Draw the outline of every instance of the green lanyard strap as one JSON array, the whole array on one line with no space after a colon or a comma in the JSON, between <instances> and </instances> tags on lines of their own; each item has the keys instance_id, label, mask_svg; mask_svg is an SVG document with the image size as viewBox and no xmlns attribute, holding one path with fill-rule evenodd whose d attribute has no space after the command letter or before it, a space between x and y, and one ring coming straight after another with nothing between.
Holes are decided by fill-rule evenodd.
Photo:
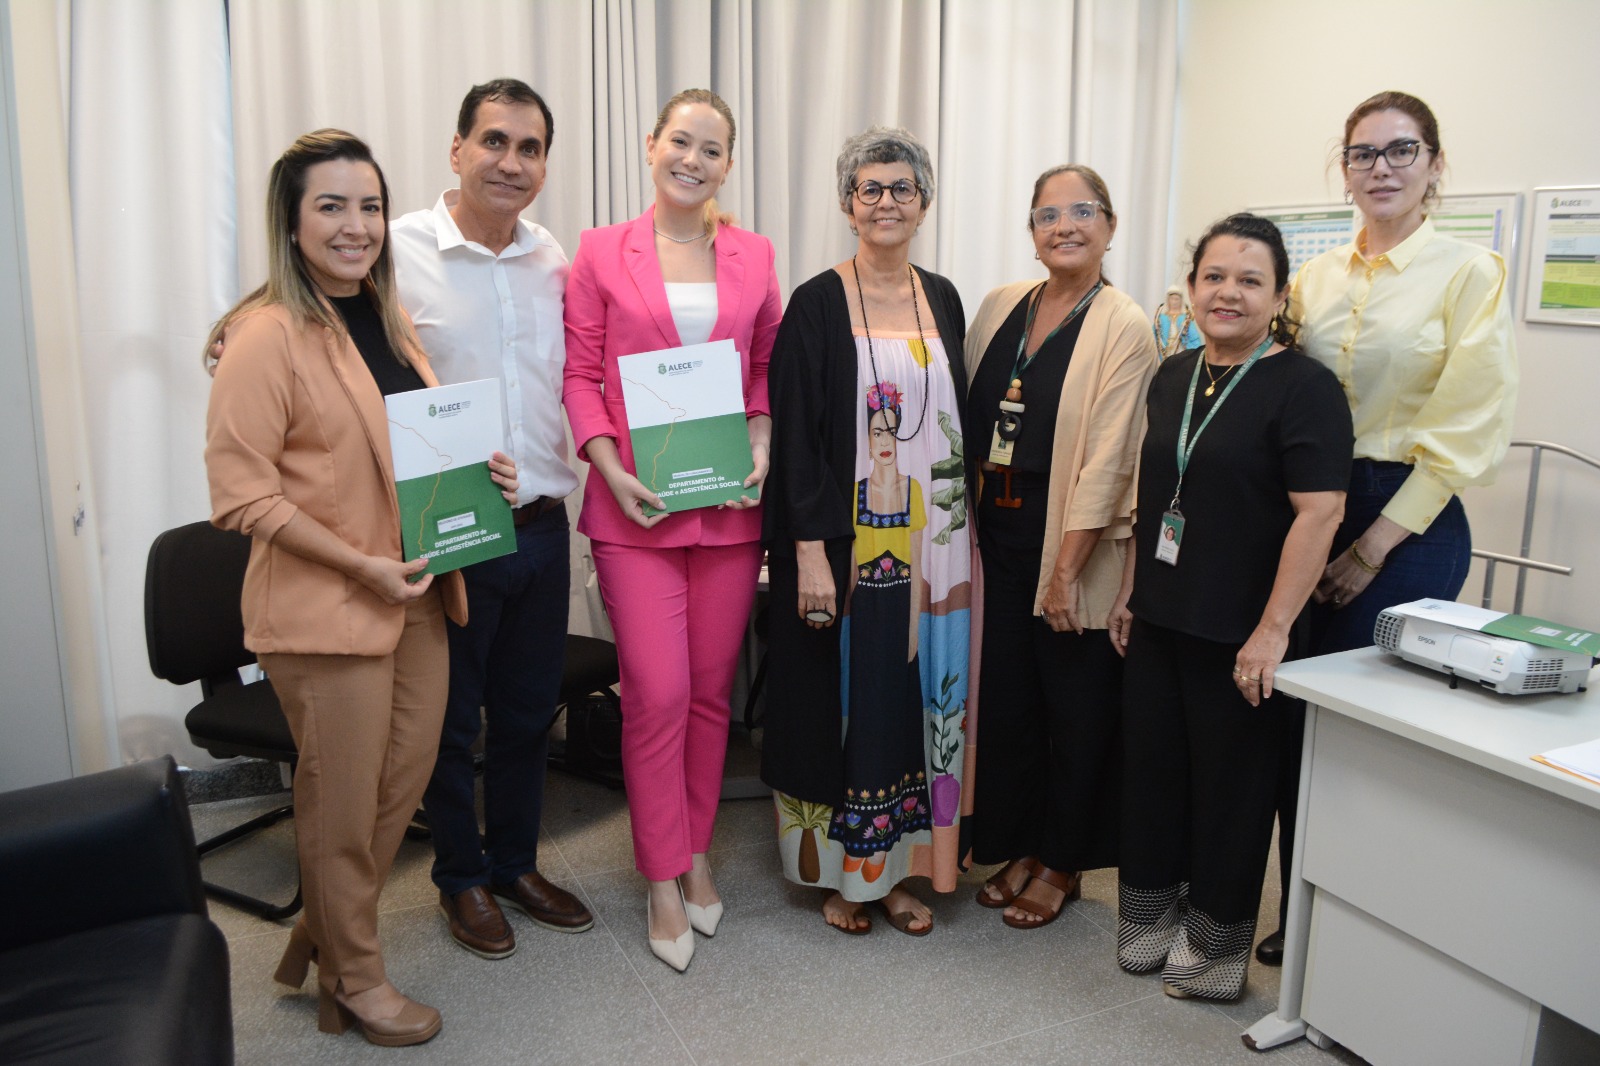
<instances>
[{"instance_id":1,"label":"green lanyard strap","mask_svg":"<svg viewBox=\"0 0 1600 1066\"><path fill-rule=\"evenodd\" d=\"M1199 438L1233 390L1275 341L1270 333L1241 366L1203 419L1191 438L1189 432L1202 364L1205 358L1206 351L1203 345L1198 352L1184 409L1177 446L1178 483L1168 509L1177 510L1184 476L1191 457Z\"/></svg>"},{"instance_id":2,"label":"green lanyard strap","mask_svg":"<svg viewBox=\"0 0 1600 1066\"><path fill-rule=\"evenodd\" d=\"M1019 378L1053 337L1080 315L1103 287L1104 282L1097 282L1085 295L1072 310L1046 337L1035 350L1034 354L1024 359L1027 341L1034 323L1038 308L1043 298L1044 283L1036 291L1036 295L1030 303L1022 335L1019 341L1012 371L1007 380L1007 384Z\"/></svg>"}]
</instances>

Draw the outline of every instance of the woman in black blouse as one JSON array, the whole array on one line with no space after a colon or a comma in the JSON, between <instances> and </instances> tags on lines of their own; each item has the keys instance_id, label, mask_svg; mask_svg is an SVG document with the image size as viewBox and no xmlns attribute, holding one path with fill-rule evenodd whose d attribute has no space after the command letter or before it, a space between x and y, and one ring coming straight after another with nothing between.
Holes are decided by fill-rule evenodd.
<instances>
[{"instance_id":1,"label":"woman in black blouse","mask_svg":"<svg viewBox=\"0 0 1600 1066\"><path fill-rule=\"evenodd\" d=\"M1289 279L1287 255L1276 227L1260 217L1240 213L1215 224L1199 242L1187 280L1205 346L1163 362L1150 387L1137 493L1136 539L1110 626L1112 640L1127 657L1123 707L1124 792L1117 962L1130 972L1162 971L1164 992L1177 998L1235 999L1243 989L1273 821L1280 730L1294 705L1274 692L1274 672L1290 651L1293 632L1318 578L1342 513L1353 439L1348 405L1333 374L1293 347L1294 327L1283 317Z\"/></svg>"}]
</instances>

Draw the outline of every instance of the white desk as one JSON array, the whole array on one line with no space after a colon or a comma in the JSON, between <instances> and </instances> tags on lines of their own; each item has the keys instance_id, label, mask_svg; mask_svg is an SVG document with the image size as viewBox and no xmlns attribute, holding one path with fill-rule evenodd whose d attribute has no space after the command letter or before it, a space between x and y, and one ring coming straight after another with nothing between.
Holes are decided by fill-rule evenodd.
<instances>
[{"instance_id":1,"label":"white desk","mask_svg":"<svg viewBox=\"0 0 1600 1066\"><path fill-rule=\"evenodd\" d=\"M1506 697L1464 683L1452 691L1447 678L1369 648L1287 664L1278 675L1279 687L1309 703L1279 1008L1246 1031L1245 1044L1262 1050L1305 1035L1323 1047L1335 1040L1374 1063L1534 1063L1542 1005L1592 1031L1600 1028L1600 788L1532 761L1533 754L1600 737L1600 675L1586 694Z\"/></svg>"}]
</instances>

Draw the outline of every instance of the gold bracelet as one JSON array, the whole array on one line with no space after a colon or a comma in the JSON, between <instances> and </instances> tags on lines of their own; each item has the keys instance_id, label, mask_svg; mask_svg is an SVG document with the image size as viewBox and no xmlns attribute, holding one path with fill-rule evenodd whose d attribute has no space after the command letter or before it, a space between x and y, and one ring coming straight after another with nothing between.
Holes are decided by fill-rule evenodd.
<instances>
[{"instance_id":1,"label":"gold bracelet","mask_svg":"<svg viewBox=\"0 0 1600 1066\"><path fill-rule=\"evenodd\" d=\"M1370 574L1378 574L1383 568L1383 564L1374 565L1362 556L1355 542L1352 542L1348 550L1351 557L1361 569Z\"/></svg>"}]
</instances>

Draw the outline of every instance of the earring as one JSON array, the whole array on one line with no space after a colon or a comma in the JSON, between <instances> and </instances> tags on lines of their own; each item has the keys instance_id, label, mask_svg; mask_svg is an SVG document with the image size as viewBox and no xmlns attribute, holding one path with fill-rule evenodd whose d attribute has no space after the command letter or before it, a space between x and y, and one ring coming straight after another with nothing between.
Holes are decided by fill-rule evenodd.
<instances>
[{"instance_id":1,"label":"earring","mask_svg":"<svg viewBox=\"0 0 1600 1066\"><path fill-rule=\"evenodd\" d=\"M1353 205L1353 194L1350 188L1346 187L1344 191L1344 196L1343 200L1346 205Z\"/></svg>"},{"instance_id":2,"label":"earring","mask_svg":"<svg viewBox=\"0 0 1600 1066\"><path fill-rule=\"evenodd\" d=\"M1106 251L1109 252L1111 251L1113 246L1108 242L1108 243L1106 247Z\"/></svg>"},{"instance_id":3,"label":"earring","mask_svg":"<svg viewBox=\"0 0 1600 1066\"><path fill-rule=\"evenodd\" d=\"M1037 261L1038 260L1040 259L1040 255L1037 251L1034 253L1034 257Z\"/></svg>"},{"instance_id":4,"label":"earring","mask_svg":"<svg viewBox=\"0 0 1600 1066\"><path fill-rule=\"evenodd\" d=\"M291 245L297 245L297 235L292 233L289 238Z\"/></svg>"},{"instance_id":5,"label":"earring","mask_svg":"<svg viewBox=\"0 0 1600 1066\"><path fill-rule=\"evenodd\" d=\"M1427 187L1425 195L1425 198L1432 199L1437 196L1438 183L1436 180L1430 182Z\"/></svg>"},{"instance_id":6,"label":"earring","mask_svg":"<svg viewBox=\"0 0 1600 1066\"><path fill-rule=\"evenodd\" d=\"M1275 314L1269 324L1269 332L1275 336L1280 332L1281 326L1281 320L1279 315Z\"/></svg>"}]
</instances>

